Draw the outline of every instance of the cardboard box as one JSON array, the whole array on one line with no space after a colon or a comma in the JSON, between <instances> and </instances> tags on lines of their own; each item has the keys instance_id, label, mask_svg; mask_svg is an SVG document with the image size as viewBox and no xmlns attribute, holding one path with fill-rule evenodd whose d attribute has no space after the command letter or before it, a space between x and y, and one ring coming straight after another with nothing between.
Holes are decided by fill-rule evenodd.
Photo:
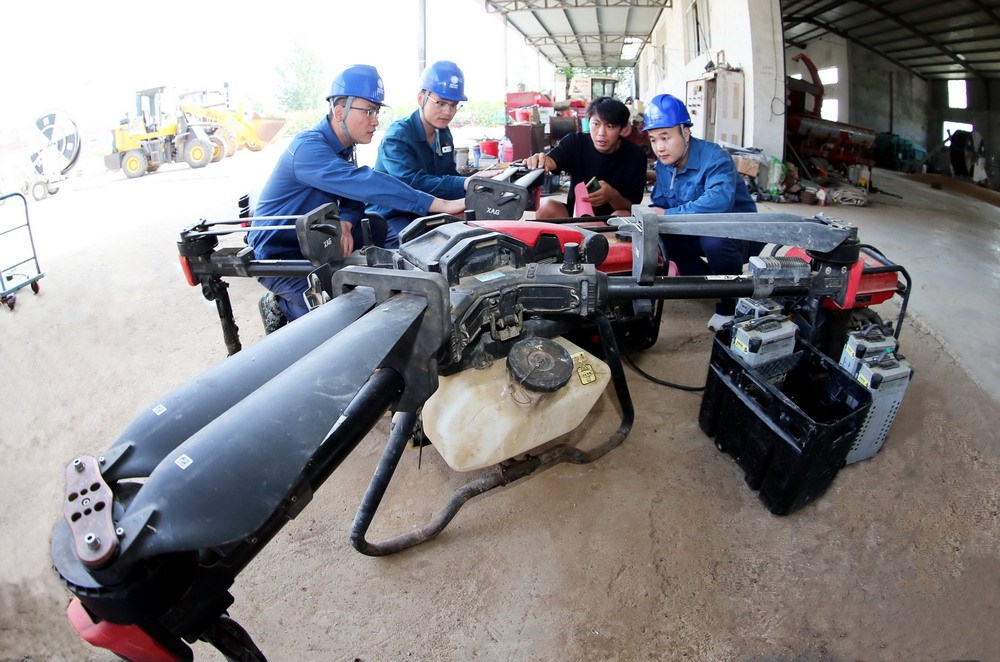
<instances>
[{"instance_id":1,"label":"cardboard box","mask_svg":"<svg viewBox=\"0 0 1000 662\"><path fill-rule=\"evenodd\" d=\"M757 177L761 163L754 159L736 155L733 156L733 157L738 173L752 177Z\"/></svg>"}]
</instances>

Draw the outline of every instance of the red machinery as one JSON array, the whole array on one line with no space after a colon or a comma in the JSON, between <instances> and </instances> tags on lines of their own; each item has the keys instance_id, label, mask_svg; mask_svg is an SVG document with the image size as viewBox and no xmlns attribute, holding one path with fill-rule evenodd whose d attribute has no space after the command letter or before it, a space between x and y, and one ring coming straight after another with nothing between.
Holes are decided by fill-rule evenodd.
<instances>
[{"instance_id":1,"label":"red machinery","mask_svg":"<svg viewBox=\"0 0 1000 662\"><path fill-rule=\"evenodd\" d=\"M844 170L852 164L875 166L873 147L876 135L875 130L850 124L823 119L820 114L824 93L824 89L814 63L805 55L800 53L792 59L801 62L810 71L812 83L792 78L788 78L788 106L786 136L789 144L802 159L813 157L823 158L836 168ZM814 97L811 108L806 107L807 96Z\"/></svg>"}]
</instances>

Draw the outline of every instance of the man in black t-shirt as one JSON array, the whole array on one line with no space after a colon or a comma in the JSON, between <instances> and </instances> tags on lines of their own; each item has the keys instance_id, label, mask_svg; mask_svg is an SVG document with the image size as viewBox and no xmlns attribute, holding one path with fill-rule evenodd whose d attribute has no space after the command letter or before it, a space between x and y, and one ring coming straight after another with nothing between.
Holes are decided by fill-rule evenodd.
<instances>
[{"instance_id":1,"label":"man in black t-shirt","mask_svg":"<svg viewBox=\"0 0 1000 662\"><path fill-rule=\"evenodd\" d=\"M630 212L632 205L641 203L646 181L647 160L641 148L623 138L623 134L632 129L629 123L630 113L625 104L609 97L601 97L591 102L586 112L589 123L589 133L580 132L567 135L548 154L541 152L527 158L524 165L529 168L543 168L548 172L563 171L570 175L570 187L566 204L551 198L543 199L536 214L536 219L564 218L575 216L576 186L595 178L600 185L583 200L593 208L593 215L607 215Z\"/></svg>"}]
</instances>

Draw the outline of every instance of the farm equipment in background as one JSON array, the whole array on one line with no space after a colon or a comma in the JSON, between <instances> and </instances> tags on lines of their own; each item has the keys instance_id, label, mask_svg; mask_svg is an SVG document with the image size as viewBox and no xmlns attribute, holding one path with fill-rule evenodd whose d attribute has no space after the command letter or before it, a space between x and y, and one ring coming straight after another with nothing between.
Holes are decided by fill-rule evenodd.
<instances>
[{"instance_id":1,"label":"farm equipment in background","mask_svg":"<svg viewBox=\"0 0 1000 662\"><path fill-rule=\"evenodd\" d=\"M950 131L944 140L928 151L898 136L891 134L880 134L876 142L876 154L881 157L878 166L914 173L927 172L947 175L982 185L987 185L991 169L987 156L988 152L984 139L978 131L958 130Z\"/></svg>"},{"instance_id":2,"label":"farm equipment in background","mask_svg":"<svg viewBox=\"0 0 1000 662\"><path fill-rule=\"evenodd\" d=\"M584 73L567 76L566 72L556 71L554 101L560 102L565 101L577 101L586 104L597 98L604 96L615 97L620 80L617 76L596 74L590 75Z\"/></svg>"},{"instance_id":3,"label":"farm equipment in background","mask_svg":"<svg viewBox=\"0 0 1000 662\"><path fill-rule=\"evenodd\" d=\"M887 132L877 134L873 147L874 155L877 167L908 173L917 172L925 162L928 153L926 149L899 135Z\"/></svg>"},{"instance_id":4,"label":"farm equipment in background","mask_svg":"<svg viewBox=\"0 0 1000 662\"><path fill-rule=\"evenodd\" d=\"M36 201L40 201L58 192L60 184L67 179L70 172L77 164L81 151L81 138L76 124L65 112L53 111L35 118L34 130L14 133L17 137L4 149L0 159L0 195L17 190Z\"/></svg>"},{"instance_id":5,"label":"farm equipment in background","mask_svg":"<svg viewBox=\"0 0 1000 662\"><path fill-rule=\"evenodd\" d=\"M397 251L368 245L346 257L340 253L338 208L330 203L269 230L296 233L305 260L258 260L247 246L219 248L219 237L245 232L246 218L193 224L182 232L178 244L184 276L216 304L231 357L149 406L100 456L80 456L67 465L64 512L51 541L55 569L74 596L67 615L84 640L133 660L191 660L188 643L204 639L232 660L265 660L263 653L229 614L236 577L312 497L388 410L397 412L384 453L351 527L351 544L363 554L381 557L426 541L440 533L468 500L559 462L590 463L623 443L635 417L621 354L647 348L657 341L664 300L736 297L778 301L797 325L810 359L802 361L808 384L822 392L824 372L838 369L827 356L838 350L850 325L874 321L867 306L898 294L909 295L895 275L903 270L859 243L856 228L823 217L803 218L789 214L734 214L660 217L637 205L629 218L580 218L544 223L516 221L536 203L541 171L522 173L512 167L501 179L472 178L466 207L484 212L490 219L433 216L417 219L403 231ZM455 470L467 470L441 439L448 416L431 421L434 408L461 406L437 393L469 394L468 380L481 380L492 365L502 373L491 393L514 387L533 408L515 448L498 448L483 461L496 472L461 486L431 522L379 543L366 535L406 445L432 443ZM311 313L241 350L224 278L267 275L308 277ZM723 236L798 247L802 256L753 257L748 276L668 276L662 234ZM602 391L610 382L622 413L617 429L588 451L567 443L539 447L554 437L538 433L544 424L572 409L560 430L573 429L589 412L594 392L565 406L566 389ZM835 471L843 464L845 438L818 445ZM713 408L725 399L724 386L738 371L728 364L710 393ZM868 409L857 385L842 384L831 399L850 391L854 417ZM467 446L496 444L492 434L469 439L467 422L459 436ZM826 473L805 499L817 497L833 477ZM464 413L485 410L486 403L473 403ZM491 416L490 433L506 418Z\"/></svg>"},{"instance_id":6,"label":"farm equipment in background","mask_svg":"<svg viewBox=\"0 0 1000 662\"><path fill-rule=\"evenodd\" d=\"M956 130L950 134L949 156L953 176L971 181L977 184L983 184L987 178L987 150L985 142L981 134L977 131Z\"/></svg>"},{"instance_id":7,"label":"farm equipment in background","mask_svg":"<svg viewBox=\"0 0 1000 662\"><path fill-rule=\"evenodd\" d=\"M786 141L801 161L808 161L813 158L822 159L845 174L851 165L875 167L874 149L876 134L874 129L823 119L820 114L824 93L824 88L814 63L804 54L800 53L791 59L802 62L810 74L811 82L789 77L787 81L788 99L786 130ZM813 99L810 107L806 100L810 95Z\"/></svg>"},{"instance_id":8,"label":"farm equipment in background","mask_svg":"<svg viewBox=\"0 0 1000 662\"><path fill-rule=\"evenodd\" d=\"M136 92L135 117L126 117L112 133L112 152L104 157L105 165L111 171L123 170L127 178L138 178L168 163L185 162L192 168L201 168L207 166L219 152L219 146L213 143L205 127L191 122L181 113L176 113L176 100L171 98L167 88L161 86Z\"/></svg>"},{"instance_id":9,"label":"farm equipment in background","mask_svg":"<svg viewBox=\"0 0 1000 662\"><path fill-rule=\"evenodd\" d=\"M213 134L222 137L226 144L226 156L230 156L238 149L246 148L251 151L258 151L281 138L288 129L288 121L283 118L263 116L255 112L246 111L242 103L231 109L227 86L225 91L202 90L183 93L180 97L180 110L190 117L198 118L215 123L218 127Z\"/></svg>"},{"instance_id":10,"label":"farm equipment in background","mask_svg":"<svg viewBox=\"0 0 1000 662\"><path fill-rule=\"evenodd\" d=\"M33 173L25 180L22 189L25 194L30 194L35 201L39 201L58 192L60 184L77 163L81 149L81 142L79 132L74 121L63 112L50 112L36 119L35 125L38 130L39 142L30 156Z\"/></svg>"}]
</instances>

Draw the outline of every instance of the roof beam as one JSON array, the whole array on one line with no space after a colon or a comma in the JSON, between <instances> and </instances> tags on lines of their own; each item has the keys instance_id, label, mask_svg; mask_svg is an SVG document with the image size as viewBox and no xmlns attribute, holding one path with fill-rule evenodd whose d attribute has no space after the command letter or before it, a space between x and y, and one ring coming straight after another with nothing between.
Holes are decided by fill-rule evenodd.
<instances>
[{"instance_id":1,"label":"roof beam","mask_svg":"<svg viewBox=\"0 0 1000 662\"><path fill-rule=\"evenodd\" d=\"M807 22L851 42L855 43L900 67L908 71L922 80L928 80L926 76L913 68L903 63L864 41L850 35L846 32L834 26L815 19L811 19L802 22ZM797 44L791 44L797 47Z\"/></svg>"},{"instance_id":2,"label":"roof beam","mask_svg":"<svg viewBox=\"0 0 1000 662\"><path fill-rule=\"evenodd\" d=\"M964 69L971 75L982 80L984 80L982 75L969 65L953 51L943 46L932 38L933 37L912 24L905 23L898 18L898 16L886 10L880 5L869 0L854 0L856 1L881 15L885 18L907 29L950 58L956 64L960 66Z\"/></svg>"},{"instance_id":3,"label":"roof beam","mask_svg":"<svg viewBox=\"0 0 1000 662\"><path fill-rule=\"evenodd\" d=\"M514 12L521 12L554 9L595 8L614 7L668 8L672 6L672 0L485 0L487 12L504 14Z\"/></svg>"},{"instance_id":4,"label":"roof beam","mask_svg":"<svg viewBox=\"0 0 1000 662\"><path fill-rule=\"evenodd\" d=\"M979 21L973 21L968 23L952 23L942 26L941 29L929 32L925 32L922 36L926 39L933 39L935 43L944 44L946 45L954 42L949 42L942 39L938 39L938 35L946 35L969 30L976 30L985 26ZM889 37L889 41L898 41L898 38L892 38L892 32L899 30L910 30L910 28L900 26L899 28L895 28L887 34L884 30L877 30L869 33L864 37L877 35L883 37ZM997 37L995 31L987 35L980 34L969 39L993 39ZM910 34L902 38L903 40L910 39L920 39L920 35Z\"/></svg>"},{"instance_id":5,"label":"roof beam","mask_svg":"<svg viewBox=\"0 0 1000 662\"><path fill-rule=\"evenodd\" d=\"M985 4L982 0L971 0L973 4L977 7L989 17L994 25L1000 26L1000 13L994 8Z\"/></svg>"},{"instance_id":6,"label":"roof beam","mask_svg":"<svg viewBox=\"0 0 1000 662\"><path fill-rule=\"evenodd\" d=\"M999 35L978 35L976 36L959 39L947 40L942 40L942 43L948 46L955 46L961 44L966 44L980 42L989 42L998 38Z\"/></svg>"},{"instance_id":7,"label":"roof beam","mask_svg":"<svg viewBox=\"0 0 1000 662\"><path fill-rule=\"evenodd\" d=\"M567 54L566 49L565 50L561 44L557 48L561 57L568 62L571 55ZM553 35L543 23L539 21L539 25L545 32L548 37L552 37ZM569 17L564 10L563 14L567 16L566 17L567 22L569 22ZM536 47L535 51L541 55L541 51ZM582 55L582 50L580 52ZM522 32L522 36L524 36ZM552 61L550 58L550 62Z\"/></svg>"},{"instance_id":8,"label":"roof beam","mask_svg":"<svg viewBox=\"0 0 1000 662\"><path fill-rule=\"evenodd\" d=\"M924 60L940 60L942 56L936 53L924 53L922 54L907 52L908 53L897 57L901 61ZM996 48L985 48L979 49L964 50L963 53L970 61L981 62L985 61L983 58L972 60L967 56L982 55L980 54L998 55Z\"/></svg>"},{"instance_id":9,"label":"roof beam","mask_svg":"<svg viewBox=\"0 0 1000 662\"><path fill-rule=\"evenodd\" d=\"M625 10L629 13L634 9L657 9L656 18L650 22L650 28L658 21L663 9L672 7L674 0L481 0L487 13L507 17L512 14L532 14L544 34L529 34L516 22L509 23L539 55L558 67L566 65L574 66L572 62L584 62L584 66L631 66L621 59L621 48L628 42L640 41L640 52L650 41L650 31L636 33L628 32L617 34L577 34L573 19L576 9L600 10L605 9ZM561 12L571 30L570 34L554 34L540 18L540 13L546 10ZM583 44L599 45L600 54L588 54L583 51ZM616 52L610 53L608 47L618 48ZM541 47L548 47L550 52L543 52Z\"/></svg>"},{"instance_id":10,"label":"roof beam","mask_svg":"<svg viewBox=\"0 0 1000 662\"><path fill-rule=\"evenodd\" d=\"M787 39L786 44L804 50L810 41L821 38L823 34L827 32L822 23L817 17L821 14L832 9L842 7L842 0L834 0L824 5L814 5L808 14L790 16L782 19L784 33L786 34L792 29L801 25L812 25L813 28L805 31L795 39Z\"/></svg>"},{"instance_id":11,"label":"roof beam","mask_svg":"<svg viewBox=\"0 0 1000 662\"><path fill-rule=\"evenodd\" d=\"M648 41L648 35L638 34L589 34L561 35L557 34L541 37L525 37L527 44L534 47L555 46L578 43L582 45L587 44L608 45L613 44L624 45L627 39L641 39L645 45Z\"/></svg>"},{"instance_id":12,"label":"roof beam","mask_svg":"<svg viewBox=\"0 0 1000 662\"><path fill-rule=\"evenodd\" d=\"M791 16L783 19L784 29L787 30L795 27L800 24L807 23L815 18L820 14L843 3L838 0L834 0L825 5L813 6L811 11L807 14L800 16Z\"/></svg>"}]
</instances>

